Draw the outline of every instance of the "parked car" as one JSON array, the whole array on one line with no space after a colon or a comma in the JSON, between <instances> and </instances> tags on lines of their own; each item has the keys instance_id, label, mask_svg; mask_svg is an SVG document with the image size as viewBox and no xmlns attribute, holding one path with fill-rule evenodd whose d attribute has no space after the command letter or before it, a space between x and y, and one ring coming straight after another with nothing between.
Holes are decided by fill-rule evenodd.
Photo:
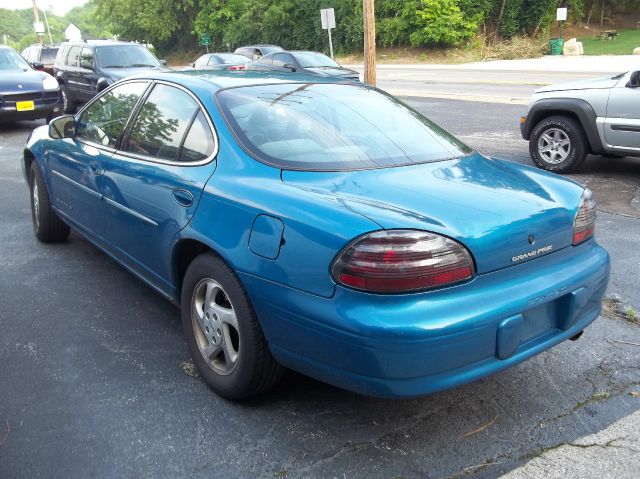
<instances>
[{"instance_id":1,"label":"parked car","mask_svg":"<svg viewBox=\"0 0 640 479\"><path fill-rule=\"evenodd\" d=\"M74 112L77 105L85 103L113 83L130 75L150 70L160 71L165 69L166 62L158 60L149 50L142 45L136 43L106 40L90 40L86 41L63 42L57 55L54 67L55 76L61 86L65 113Z\"/></svg>"},{"instance_id":2,"label":"parked car","mask_svg":"<svg viewBox=\"0 0 640 479\"><path fill-rule=\"evenodd\" d=\"M59 45L51 45L33 44L28 47L22 52L22 56L36 69L44 71L51 75L55 75L53 69L58 50L59 50Z\"/></svg>"},{"instance_id":3,"label":"parked car","mask_svg":"<svg viewBox=\"0 0 640 479\"><path fill-rule=\"evenodd\" d=\"M345 68L341 66L329 57L319 52L307 51L282 51L268 54L253 62L246 65L244 69L251 70L266 70L286 72L296 72L310 74L325 77L334 77L345 80L361 81L360 75L357 71Z\"/></svg>"},{"instance_id":4,"label":"parked car","mask_svg":"<svg viewBox=\"0 0 640 479\"><path fill-rule=\"evenodd\" d=\"M520 124L523 138L529 141L529 148L532 159L537 166L554 172L566 172L574 170L582 164L588 154L595 154L609 157L640 156L640 71L631 71L616 76L552 85L538 89L531 98L527 115L522 117Z\"/></svg>"},{"instance_id":5,"label":"parked car","mask_svg":"<svg viewBox=\"0 0 640 479\"><path fill-rule=\"evenodd\" d=\"M168 299L181 306L183 327L197 370L214 391L227 398L240 398L269 389L286 367L349 390L376 396L403 397L420 395L470 382L514 365L568 339L575 339L598 317L609 276L609 255L594 241L595 203L589 190L569 180L535 168L483 156L390 95L364 85L290 74L220 71L214 76L196 72L148 73L113 84L74 116L64 116L34 131L25 148L22 166L30 189L34 235L43 242L65 241L71 226Z\"/></svg>"},{"instance_id":6,"label":"parked car","mask_svg":"<svg viewBox=\"0 0 640 479\"><path fill-rule=\"evenodd\" d=\"M247 57L242 55L229 53L209 53L199 57L196 61L191 64L188 69L205 70L219 70L223 69L234 70L242 70L246 64L250 61Z\"/></svg>"},{"instance_id":7,"label":"parked car","mask_svg":"<svg viewBox=\"0 0 640 479\"><path fill-rule=\"evenodd\" d=\"M281 47L276 45L264 44L260 44L256 45L252 45L240 47L236 49L234 53L244 56L251 60L256 60L265 55L271 53L285 50Z\"/></svg>"},{"instance_id":8,"label":"parked car","mask_svg":"<svg viewBox=\"0 0 640 479\"><path fill-rule=\"evenodd\" d=\"M60 89L57 81L50 75L41 71L37 71L16 51L9 47L0 45L0 122L27 120L33 120L43 118L49 119L61 112L61 106Z\"/></svg>"}]
</instances>

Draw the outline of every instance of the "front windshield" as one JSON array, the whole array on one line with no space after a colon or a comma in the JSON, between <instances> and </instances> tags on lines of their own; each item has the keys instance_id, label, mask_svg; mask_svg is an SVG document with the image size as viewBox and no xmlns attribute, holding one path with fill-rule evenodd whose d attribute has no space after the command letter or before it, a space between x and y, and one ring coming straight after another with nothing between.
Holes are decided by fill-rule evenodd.
<instances>
[{"instance_id":1,"label":"front windshield","mask_svg":"<svg viewBox=\"0 0 640 479\"><path fill-rule=\"evenodd\" d=\"M215 96L229 126L245 150L258 160L285 169L333 171L386 167L437 161L468 155L472 150L424 117L392 97L365 86L338 84L314 84L286 83L233 88L221 91Z\"/></svg>"},{"instance_id":2,"label":"front windshield","mask_svg":"<svg viewBox=\"0 0 640 479\"><path fill-rule=\"evenodd\" d=\"M312 67L323 67L327 66L332 67L339 67L341 66L329 57L323 54L311 52L300 52L295 54L296 58L301 67L305 68Z\"/></svg>"},{"instance_id":3,"label":"front windshield","mask_svg":"<svg viewBox=\"0 0 640 479\"><path fill-rule=\"evenodd\" d=\"M9 49L2 48L0 51L0 70L20 70L25 71L31 69L30 65L25 61L23 57L13 50Z\"/></svg>"},{"instance_id":4,"label":"front windshield","mask_svg":"<svg viewBox=\"0 0 640 479\"><path fill-rule=\"evenodd\" d=\"M141 67L159 67L160 63L146 48L140 45L115 45L96 48L96 54L98 62L103 68L118 68Z\"/></svg>"}]
</instances>

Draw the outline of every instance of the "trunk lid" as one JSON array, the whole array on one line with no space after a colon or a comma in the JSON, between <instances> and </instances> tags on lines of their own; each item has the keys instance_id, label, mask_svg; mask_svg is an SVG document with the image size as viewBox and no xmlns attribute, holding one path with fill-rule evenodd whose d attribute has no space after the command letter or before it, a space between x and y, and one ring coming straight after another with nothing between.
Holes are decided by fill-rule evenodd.
<instances>
[{"instance_id":1,"label":"trunk lid","mask_svg":"<svg viewBox=\"0 0 640 479\"><path fill-rule=\"evenodd\" d=\"M478 273L484 273L504 268L548 254L571 245L574 219L583 189L578 185L559 176L519 164L487 158L476 153L463 158L409 166L344 172L327 172L283 171L282 178L285 183L316 193L326 199L340 203L346 208L369 218L385 229L421 229L450 236L465 245L473 255Z\"/></svg>"}]
</instances>

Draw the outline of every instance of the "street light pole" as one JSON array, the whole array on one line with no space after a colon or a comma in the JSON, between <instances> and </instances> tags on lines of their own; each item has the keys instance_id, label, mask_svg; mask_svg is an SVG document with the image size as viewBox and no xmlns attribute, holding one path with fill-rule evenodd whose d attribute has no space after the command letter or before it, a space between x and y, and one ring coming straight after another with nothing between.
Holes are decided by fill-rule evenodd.
<instances>
[{"instance_id":1,"label":"street light pole","mask_svg":"<svg viewBox=\"0 0 640 479\"><path fill-rule=\"evenodd\" d=\"M376 84L376 58L375 29L375 23L374 0L363 0L364 41L364 79L365 83L375 87Z\"/></svg>"},{"instance_id":2,"label":"street light pole","mask_svg":"<svg viewBox=\"0 0 640 479\"><path fill-rule=\"evenodd\" d=\"M49 25L46 11L47 10L43 9L44 16L49 38L50 40L50 44L53 44L50 26Z\"/></svg>"}]
</instances>

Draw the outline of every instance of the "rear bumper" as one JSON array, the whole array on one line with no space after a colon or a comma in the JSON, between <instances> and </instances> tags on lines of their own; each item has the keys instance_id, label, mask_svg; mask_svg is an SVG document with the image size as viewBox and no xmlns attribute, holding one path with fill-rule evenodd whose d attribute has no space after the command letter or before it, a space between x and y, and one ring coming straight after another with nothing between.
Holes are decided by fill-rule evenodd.
<instances>
[{"instance_id":1,"label":"rear bumper","mask_svg":"<svg viewBox=\"0 0 640 479\"><path fill-rule=\"evenodd\" d=\"M609 276L609 255L591 239L583 245L568 248L524 264L476 277L471 282L437 291L408 295L372 295L337 287L333 298L321 298L240 273L241 278L251 297L274 356L285 366L334 385L368 395L388 397L411 397L457 386L496 373L531 357L579 333L598 317Z\"/></svg>"}]
</instances>

